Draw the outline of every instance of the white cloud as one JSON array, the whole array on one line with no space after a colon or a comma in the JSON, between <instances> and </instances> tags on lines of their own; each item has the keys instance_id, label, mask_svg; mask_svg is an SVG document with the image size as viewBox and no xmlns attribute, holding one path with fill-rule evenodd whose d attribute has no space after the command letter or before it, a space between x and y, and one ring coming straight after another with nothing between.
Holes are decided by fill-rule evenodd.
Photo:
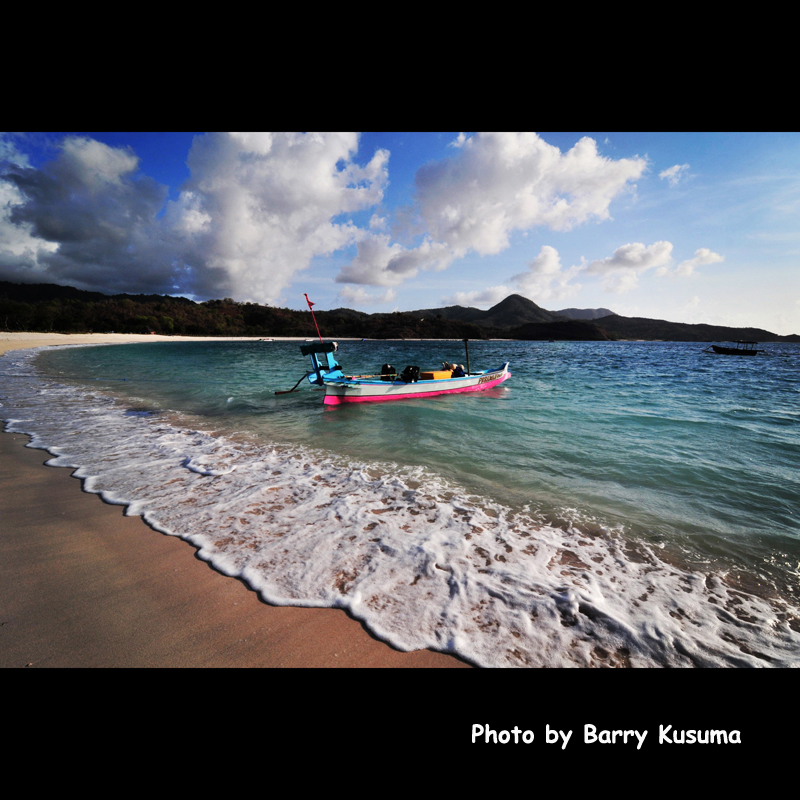
<instances>
[{"instance_id":1,"label":"white cloud","mask_svg":"<svg viewBox=\"0 0 800 800\"><path fill-rule=\"evenodd\" d=\"M501 286L479 291L454 295L452 299L464 305L493 305L514 291L524 295L538 304L551 300L562 300L576 294L583 286L572 281L580 275L601 277L604 291L616 294L622 294L637 288L639 275L654 268L656 275L668 274L672 259L673 245L667 241L659 241L647 246L642 243L630 243L617 248L610 257L589 262L582 259L581 264L563 268L557 249L549 246L543 246L538 256L529 263L528 271L512 276L509 281L512 288ZM675 269L674 274L689 275L697 264L713 263L724 259L706 248L700 248L693 259L683 262Z\"/></svg>"},{"instance_id":2,"label":"white cloud","mask_svg":"<svg viewBox=\"0 0 800 800\"><path fill-rule=\"evenodd\" d=\"M396 298L396 293L394 289L389 289L381 295L374 295L368 294L362 287L344 286L337 295L342 301L358 305L375 305L389 303L393 302Z\"/></svg>"},{"instance_id":3,"label":"white cloud","mask_svg":"<svg viewBox=\"0 0 800 800\"><path fill-rule=\"evenodd\" d=\"M666 267L670 263L673 246L669 241L659 241L649 246L639 243L630 243L617 248L611 256L604 259L592 261L581 270L588 275L600 275L604 277L603 288L611 293L624 293L636 287L639 275L649 269Z\"/></svg>"},{"instance_id":4,"label":"white cloud","mask_svg":"<svg viewBox=\"0 0 800 800\"><path fill-rule=\"evenodd\" d=\"M162 237L156 222L156 215L163 205L167 189L144 177L134 179L139 159L128 149L113 148L88 138L74 137L63 141L58 157L40 170L16 164L5 169L4 185L14 189L13 208L5 216L0 236L0 247L5 254L0 261L0 274L10 279L71 283L79 288L89 288L148 291L169 289L167 260L160 251ZM15 261L8 257L22 236L26 239L25 256Z\"/></svg>"},{"instance_id":5,"label":"white cloud","mask_svg":"<svg viewBox=\"0 0 800 800\"><path fill-rule=\"evenodd\" d=\"M689 177L688 171L689 169L689 164L684 164L680 165L675 165L659 173L659 177L666 180L671 187L675 187L683 180Z\"/></svg>"},{"instance_id":6,"label":"white cloud","mask_svg":"<svg viewBox=\"0 0 800 800\"><path fill-rule=\"evenodd\" d=\"M694 258L683 261L676 268L675 272L677 275L688 276L694 273L696 267L703 265L720 262L724 261L724 256L714 252L707 248L699 248L695 253Z\"/></svg>"},{"instance_id":7,"label":"white cloud","mask_svg":"<svg viewBox=\"0 0 800 800\"><path fill-rule=\"evenodd\" d=\"M667 241L659 241L649 246L639 243L630 243L617 248L611 257L593 261L582 268L585 275L598 275L603 277L603 288L607 291L618 294L626 292L638 286L638 276L653 268L657 277L668 275L688 276L692 274L697 266L723 261L724 257L706 248L696 249L694 258L681 262L675 269L671 271L673 245Z\"/></svg>"},{"instance_id":8,"label":"white cloud","mask_svg":"<svg viewBox=\"0 0 800 800\"><path fill-rule=\"evenodd\" d=\"M204 294L217 295L225 284L236 297L273 303L299 270L306 268L315 256L330 254L365 237L366 233L349 222L333 222L337 216L371 207L381 201L388 176L388 152L380 149L363 168L353 161L358 145L357 134L248 134L209 134L196 138L187 161L193 175L185 189L192 193L193 211L205 213L210 220L196 239L188 256L197 268L197 290ZM180 218L183 212L180 208L173 214Z\"/></svg>"},{"instance_id":9,"label":"white cloud","mask_svg":"<svg viewBox=\"0 0 800 800\"><path fill-rule=\"evenodd\" d=\"M466 140L458 156L425 166L418 171L416 181L421 214L432 237L448 244L457 252L473 250L483 255L496 253L508 247L508 236L514 231L544 225L556 230L566 230L591 218L608 219L610 201L642 174L646 165L644 159L610 160L599 155L594 140L584 137L565 154L533 133L491 133L477 135Z\"/></svg>"},{"instance_id":10,"label":"white cloud","mask_svg":"<svg viewBox=\"0 0 800 800\"><path fill-rule=\"evenodd\" d=\"M450 297L442 299L443 305L458 305L472 307L490 307L498 303L514 292L513 288L502 285L476 291L468 292L459 292Z\"/></svg>"},{"instance_id":11,"label":"white cloud","mask_svg":"<svg viewBox=\"0 0 800 800\"><path fill-rule=\"evenodd\" d=\"M350 264L345 266L336 278L337 282L364 284L376 286L398 286L406 280L415 277L421 269L444 269L452 262L453 256L446 246L426 238L418 248L408 249L397 243L392 243L388 234L372 234L359 239L357 254Z\"/></svg>"},{"instance_id":12,"label":"white cloud","mask_svg":"<svg viewBox=\"0 0 800 800\"><path fill-rule=\"evenodd\" d=\"M202 195L189 191L185 191L180 194L179 200L169 204L166 214L166 219L169 227L179 236L192 236L209 230L212 220L210 215L202 210L203 200Z\"/></svg>"},{"instance_id":13,"label":"white cloud","mask_svg":"<svg viewBox=\"0 0 800 800\"><path fill-rule=\"evenodd\" d=\"M659 241L647 247L642 243L631 243L623 245L615 250L612 256L599 260L592 261L585 269L586 274L606 274L613 271L630 271L641 272L653 267L657 267L669 262L673 247L671 243L666 241Z\"/></svg>"},{"instance_id":14,"label":"white cloud","mask_svg":"<svg viewBox=\"0 0 800 800\"><path fill-rule=\"evenodd\" d=\"M673 245L667 241L659 241L647 247L642 243L630 243L617 248L610 257L589 262L582 258L580 264L564 268L557 250L549 245L542 246L540 252L528 265L528 270L510 277L507 284L469 292L460 292L443 299L443 303L483 307L491 307L512 293L517 292L540 304L548 300L562 300L574 295L583 287L573 280L580 275L601 277L604 291L620 294L633 290L638 286L638 276L652 269L658 277L667 274L691 275L696 265L714 263L724 260L722 256L705 248L697 249L694 258L683 262L671 272ZM695 297L692 302L695 306L700 301Z\"/></svg>"},{"instance_id":15,"label":"white cloud","mask_svg":"<svg viewBox=\"0 0 800 800\"><path fill-rule=\"evenodd\" d=\"M538 304L551 299L563 299L577 293L581 288L579 284L569 283L581 270L581 266L574 266L567 269L562 268L559 252L554 248L546 245L541 248L540 252L528 265L528 270L513 276L509 279L509 286L501 285L470 292L460 292L442 301L446 304L454 304L483 307L489 307L499 302L512 293L522 294Z\"/></svg>"},{"instance_id":16,"label":"white cloud","mask_svg":"<svg viewBox=\"0 0 800 800\"><path fill-rule=\"evenodd\" d=\"M609 207L612 200L630 189L647 167L644 158L612 160L599 155L595 141L585 136L565 154L533 133L489 133L456 139L459 152L453 156L421 167L416 174L416 216L425 234L422 245L407 248L383 239L379 245L361 239L357 257L337 276L337 281L381 285L395 285L423 269L441 269L471 251L483 255L496 254L508 248L511 234L541 225L562 232L592 219L603 220L610 218Z\"/></svg>"},{"instance_id":17,"label":"white cloud","mask_svg":"<svg viewBox=\"0 0 800 800\"><path fill-rule=\"evenodd\" d=\"M233 296L245 300L274 303L298 271L306 268L315 256L330 254L369 235L342 216L379 204L388 178L388 152L379 149L364 167L357 163L358 134L214 133L195 137L187 162L192 174L177 201L166 203L167 189L138 172L138 157L129 148L115 148L85 137L67 137L56 159L37 169L7 158L0 249L8 255L25 247L38 254L39 279L111 291L188 292L199 297ZM5 260L0 261L3 277L20 270Z\"/></svg>"},{"instance_id":18,"label":"white cloud","mask_svg":"<svg viewBox=\"0 0 800 800\"><path fill-rule=\"evenodd\" d=\"M58 244L41 239L33 233L33 226L29 223L15 223L12 218L15 209L25 203L24 197L19 189L10 182L0 180L0 279L6 279L16 282L37 282L46 280L46 272L39 260L58 250Z\"/></svg>"},{"instance_id":19,"label":"white cloud","mask_svg":"<svg viewBox=\"0 0 800 800\"><path fill-rule=\"evenodd\" d=\"M514 276L511 279L519 292L538 303L551 299L563 299L577 293L580 289L580 284L570 284L570 280L580 271L580 267L573 266L566 270L562 267L559 254L555 248L546 245L541 248L539 255L528 264L528 271Z\"/></svg>"},{"instance_id":20,"label":"white cloud","mask_svg":"<svg viewBox=\"0 0 800 800\"><path fill-rule=\"evenodd\" d=\"M80 137L66 139L61 146L61 157L53 164L53 172L64 185L78 188L84 192L91 194L107 191L109 187L119 188L123 186L125 179L138 169L139 158L129 148L114 148L92 139Z\"/></svg>"}]
</instances>

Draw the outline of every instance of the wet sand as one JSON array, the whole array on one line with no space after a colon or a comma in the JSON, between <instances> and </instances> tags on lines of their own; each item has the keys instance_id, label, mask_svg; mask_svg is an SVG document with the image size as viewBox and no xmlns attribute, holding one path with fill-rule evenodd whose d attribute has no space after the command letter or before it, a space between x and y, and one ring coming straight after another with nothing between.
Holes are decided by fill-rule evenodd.
<instances>
[{"instance_id":1,"label":"wet sand","mask_svg":"<svg viewBox=\"0 0 800 800\"><path fill-rule=\"evenodd\" d=\"M103 503L99 496L83 492L71 469L43 466L51 456L45 451L25 447L29 436L4 432L0 434L0 667L459 667L470 666L448 655L430 651L400 652L373 637L364 627L341 610L268 606L241 581L221 575L195 556L195 548L185 541L153 531L138 517L124 517L123 508ZM0 353L20 348L91 341L176 341L181 337L130 336L121 334L86 335L0 334Z\"/></svg>"}]
</instances>

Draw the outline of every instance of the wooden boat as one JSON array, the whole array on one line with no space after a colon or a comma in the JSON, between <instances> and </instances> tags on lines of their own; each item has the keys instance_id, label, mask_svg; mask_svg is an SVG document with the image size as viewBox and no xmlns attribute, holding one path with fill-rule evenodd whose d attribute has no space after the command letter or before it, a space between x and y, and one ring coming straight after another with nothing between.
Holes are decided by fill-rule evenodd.
<instances>
[{"instance_id":1,"label":"wooden boat","mask_svg":"<svg viewBox=\"0 0 800 800\"><path fill-rule=\"evenodd\" d=\"M287 391L277 391L276 394L286 394L294 391L305 378L313 385L325 387L324 405L335 405L347 403L378 402L403 399L424 398L445 394L451 394L485 390L498 385L510 377L509 361L492 370L472 372L470 367L468 339L464 339L466 351L466 371L459 365L443 364L441 370L422 371L418 366L408 365L399 376L393 366L385 363L377 375L345 375L334 354L338 351L338 343L323 341L313 311L313 302L305 295L320 341L301 345L301 353L311 357L312 370L298 380L294 387Z\"/></svg>"},{"instance_id":2,"label":"wooden boat","mask_svg":"<svg viewBox=\"0 0 800 800\"><path fill-rule=\"evenodd\" d=\"M754 356L758 353L766 351L756 349L755 346L759 342L747 341L737 341L730 344L736 344L736 347L729 347L713 345L711 347L715 353L729 355Z\"/></svg>"},{"instance_id":3,"label":"wooden boat","mask_svg":"<svg viewBox=\"0 0 800 800\"><path fill-rule=\"evenodd\" d=\"M311 385L325 386L324 405L335 405L350 403L379 402L404 399L425 398L445 394L451 394L485 390L498 385L510 377L509 361L491 370L473 372L456 369L422 370L412 365L405 368L399 375L391 365L384 364L379 374L362 376L344 374L334 355L338 349L337 342L322 342L301 346L301 354L310 356L313 370L306 376Z\"/></svg>"}]
</instances>

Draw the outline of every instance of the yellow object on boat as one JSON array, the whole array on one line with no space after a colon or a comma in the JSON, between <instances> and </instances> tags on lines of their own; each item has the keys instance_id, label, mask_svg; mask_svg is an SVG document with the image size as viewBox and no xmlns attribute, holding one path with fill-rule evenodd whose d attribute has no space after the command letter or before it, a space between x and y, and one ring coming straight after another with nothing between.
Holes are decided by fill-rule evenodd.
<instances>
[{"instance_id":1,"label":"yellow object on boat","mask_svg":"<svg viewBox=\"0 0 800 800\"><path fill-rule=\"evenodd\" d=\"M450 379L452 376L452 371L446 370L448 371L441 370L437 371L421 371L419 375L419 380L435 380Z\"/></svg>"}]
</instances>

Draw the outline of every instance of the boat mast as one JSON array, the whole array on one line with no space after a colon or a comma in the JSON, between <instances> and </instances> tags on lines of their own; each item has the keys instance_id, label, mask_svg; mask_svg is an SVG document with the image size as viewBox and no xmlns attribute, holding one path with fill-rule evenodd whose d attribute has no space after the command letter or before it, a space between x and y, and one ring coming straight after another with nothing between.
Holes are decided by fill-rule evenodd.
<instances>
[{"instance_id":1,"label":"boat mast","mask_svg":"<svg viewBox=\"0 0 800 800\"><path fill-rule=\"evenodd\" d=\"M314 315L313 308L314 303L309 300L307 293L304 293L307 302L312 315L313 320L317 331L320 342L323 342L323 338L322 338Z\"/></svg>"}]
</instances>

